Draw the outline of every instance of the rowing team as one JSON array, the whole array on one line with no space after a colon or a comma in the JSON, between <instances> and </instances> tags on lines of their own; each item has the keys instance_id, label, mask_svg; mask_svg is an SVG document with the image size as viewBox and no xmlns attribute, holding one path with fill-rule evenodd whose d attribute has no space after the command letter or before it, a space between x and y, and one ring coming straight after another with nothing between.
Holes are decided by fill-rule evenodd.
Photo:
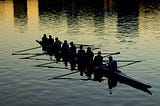
<instances>
[{"instance_id":1,"label":"rowing team","mask_svg":"<svg viewBox=\"0 0 160 106\"><path fill-rule=\"evenodd\" d=\"M79 70L81 77L85 73L89 80L90 78L91 80L91 75L94 74L94 79L100 81L101 81L101 79L104 75L104 73L105 73L106 76L106 72L105 72L103 72L103 70L101 66L103 65L103 56L102 56L100 51L98 51L98 53L95 57L93 52L91 48L92 47L88 47L86 51L83 49L83 45L80 45L80 47L78 51L76 45L72 42L71 42L69 47L67 40L64 40L63 44L56 36L55 41L54 40L50 34L48 39L45 33L44 36L42 38L42 43L41 41L42 49L42 50L47 52L51 57L51 60L53 55L55 56L57 62L59 62L62 57L62 59L66 67L68 65L68 61L70 63L71 67L71 71L72 71L76 68L76 64L78 66L78 70ZM113 71L117 70L117 62L114 60L113 60L112 56L109 56L109 63L107 63L107 69Z\"/></svg>"}]
</instances>

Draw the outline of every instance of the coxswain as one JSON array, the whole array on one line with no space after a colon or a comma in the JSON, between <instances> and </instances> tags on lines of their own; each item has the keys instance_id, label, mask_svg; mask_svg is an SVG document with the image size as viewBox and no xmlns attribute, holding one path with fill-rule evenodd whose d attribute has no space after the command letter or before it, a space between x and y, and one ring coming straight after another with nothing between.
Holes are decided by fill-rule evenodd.
<instances>
[{"instance_id":1,"label":"coxswain","mask_svg":"<svg viewBox=\"0 0 160 106\"><path fill-rule=\"evenodd\" d=\"M70 44L70 57L71 71L73 71L75 69L76 65L76 47L74 43L72 41Z\"/></svg>"},{"instance_id":2,"label":"coxswain","mask_svg":"<svg viewBox=\"0 0 160 106\"><path fill-rule=\"evenodd\" d=\"M114 58L111 56L108 57L109 61L107 64L108 72L108 82L109 90L111 90L114 86L115 88L117 84L117 80L114 76L113 72L117 71L117 61L112 59ZM110 92L111 94L111 91Z\"/></svg>"},{"instance_id":3,"label":"coxswain","mask_svg":"<svg viewBox=\"0 0 160 106\"><path fill-rule=\"evenodd\" d=\"M78 70L80 71L80 75L83 76L83 74L85 71L85 56L86 58L85 54L85 50L83 49L83 45L80 45L80 49L78 51L77 56Z\"/></svg>"},{"instance_id":4,"label":"coxswain","mask_svg":"<svg viewBox=\"0 0 160 106\"><path fill-rule=\"evenodd\" d=\"M62 57L63 61L66 67L68 65L69 57L70 52L68 42L67 44L67 40L64 40L64 42L61 49Z\"/></svg>"},{"instance_id":5,"label":"coxswain","mask_svg":"<svg viewBox=\"0 0 160 106\"><path fill-rule=\"evenodd\" d=\"M101 52L99 50L97 56L95 56L94 61L94 67L95 65L94 72L94 80L101 82L102 79L101 78L103 77L102 68L101 67L103 63L103 56L101 56Z\"/></svg>"},{"instance_id":6,"label":"coxswain","mask_svg":"<svg viewBox=\"0 0 160 106\"><path fill-rule=\"evenodd\" d=\"M86 68L87 74L86 72L88 79L91 79L91 76L93 72L93 60L94 54L92 50L91 51L91 47L88 47L86 53Z\"/></svg>"}]
</instances>

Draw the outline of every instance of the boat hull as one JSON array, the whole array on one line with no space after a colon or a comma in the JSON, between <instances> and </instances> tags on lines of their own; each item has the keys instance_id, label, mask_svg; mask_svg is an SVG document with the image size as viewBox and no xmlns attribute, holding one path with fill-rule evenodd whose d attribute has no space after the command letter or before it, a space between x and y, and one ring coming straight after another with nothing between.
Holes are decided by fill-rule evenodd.
<instances>
[{"instance_id":1,"label":"boat hull","mask_svg":"<svg viewBox=\"0 0 160 106\"><path fill-rule=\"evenodd\" d=\"M109 73L105 74L105 77L109 78L107 77L110 75L112 75L112 79L113 77L116 81L117 79L117 83L118 82L128 85L132 87L143 91L148 93L152 95L151 91L149 90L147 90L153 86L148 85L133 78L125 74L120 71L113 72L109 72L107 71L110 71L105 69L106 72L108 72Z\"/></svg>"}]
</instances>

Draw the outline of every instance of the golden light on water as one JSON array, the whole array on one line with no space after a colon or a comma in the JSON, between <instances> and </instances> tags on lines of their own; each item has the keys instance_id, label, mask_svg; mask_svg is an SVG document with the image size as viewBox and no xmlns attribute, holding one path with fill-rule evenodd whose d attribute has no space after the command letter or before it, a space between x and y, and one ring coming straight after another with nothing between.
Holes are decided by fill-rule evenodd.
<instances>
[{"instance_id":1,"label":"golden light on water","mask_svg":"<svg viewBox=\"0 0 160 106\"><path fill-rule=\"evenodd\" d=\"M98 39L95 36L100 36L97 34L101 32L101 35L107 35L117 36L112 34L114 33L112 32L116 33L118 28L117 27L117 18L116 14L112 14L112 18L104 16L104 18L100 16L95 18L91 16L86 16L82 14L83 18L85 16L88 21L79 17L73 18L75 17L67 17L66 13L60 14L60 16L56 17L52 17L55 19L51 19L44 17L46 18L45 20L43 16L43 20L45 24L42 24L38 21L40 21L39 11L38 4L38 0L27 0L27 6L26 4L27 12L26 17L27 19L25 24L26 24L27 29L24 29L24 31L28 31L30 33L35 32L41 29L41 25L42 27L46 25L46 33L58 35L58 34L62 37L67 34L72 35L73 35L79 32L84 32L78 37L77 35L77 38L83 38L84 36L88 36L88 38L94 39ZM138 32L140 36L149 36L153 35L154 36L158 36L160 32L160 20L158 16L160 17L160 13L158 10L150 11L146 11L145 7L144 7L140 5L138 21ZM0 20L1 25L0 28L2 31L6 31L6 30L11 33L14 32L15 28L14 12L13 0L8 0L10 1L0 1L0 14L1 22ZM104 0L104 6L108 5L106 3L108 2L111 9L113 4L111 0ZM100 25L100 28L95 26ZM96 35L94 36L93 36L93 31L94 33ZM7 27L9 29L3 29ZM153 19L155 20L153 22L152 18ZM3 25L1 24L6 23ZM4 36L2 35L0 35L0 36Z\"/></svg>"},{"instance_id":2,"label":"golden light on water","mask_svg":"<svg viewBox=\"0 0 160 106\"><path fill-rule=\"evenodd\" d=\"M69 0L69 4L65 4L65 0L56 0L59 4L50 0L53 4L44 3L45 0L22 0L25 2L15 2L16 0L0 0L0 77L1 86L0 89L1 105L7 105L16 106L21 104L26 105L60 105L58 104L76 105L80 102L79 106L85 104L95 106L98 104L106 106L106 103L111 106L114 102L110 97L114 97L114 101L118 104L133 104L142 101L142 105L154 105L159 104L158 98L160 97L159 92L160 85L159 84L160 77L159 76L159 58L160 48L159 44L160 38L160 10L154 7L151 8L152 12L142 5L136 6L136 8L129 11L125 8L130 8L130 6L124 7L123 2L119 8L115 6L117 2L110 0L104 0L105 4L100 3L100 7L96 7L98 0L96 2L89 0L89 4L79 2L84 0ZM72 78L77 80L59 79L52 81L48 81L47 79L61 74L70 73L70 70L62 70L57 68L35 67L36 65L50 61L48 55L33 57L33 59L19 59L22 57L26 57L29 55L13 55L11 54L21 50L27 50L19 53L40 53L42 52L41 48L28 51L29 48L33 48L39 46L34 40L40 40L45 32L47 35L52 34L54 38L58 36L61 41L68 40L68 42L72 41L79 44L92 44L97 48L101 48L94 51L94 52L101 51L102 53L107 52L122 52L118 55L113 55L115 60L141 60L141 62L120 69L121 71L134 78L147 84L152 85L151 91L153 91L153 96L144 95L142 99L143 92L135 90L126 85L118 86L113 90L116 91L113 95L107 94L107 90L106 81L101 83L102 84L102 88L96 86L94 81L85 81L82 86L82 81L79 81L82 77L77 74L66 76L66 78ZM47 66L65 67L63 63L44 64ZM77 97L74 103L70 102L73 97ZM101 100L99 101L94 101L99 95ZM56 5L61 5L62 1L64 3L63 8ZM66 90L66 85L70 84L70 88ZM119 62L118 65L128 64L126 63ZM88 99L84 99L79 102L85 95ZM126 97L133 96L131 101ZM107 6L108 6L114 11L109 11ZM149 5L149 0L145 0L148 6ZM78 90L84 93L77 93ZM70 69L70 65L68 65L67 69ZM91 90L90 85L93 86ZM109 58L103 58L107 60ZM87 89L89 92L85 92ZM95 102L89 102L87 101L93 101Z\"/></svg>"},{"instance_id":3,"label":"golden light on water","mask_svg":"<svg viewBox=\"0 0 160 106\"><path fill-rule=\"evenodd\" d=\"M160 17L159 19L160 15L160 12L157 10L152 11L142 6L141 7L139 10L140 11L139 14L139 31L142 36L155 36L160 35Z\"/></svg>"},{"instance_id":4,"label":"golden light on water","mask_svg":"<svg viewBox=\"0 0 160 106\"><path fill-rule=\"evenodd\" d=\"M0 22L1 22L0 29L1 31L5 31L7 29L2 29L6 27L8 28L10 29L9 30L13 30L9 28L11 28L13 27L13 1L8 1L6 2L0 1L0 17L1 21ZM0 36L4 36L2 35L0 35Z\"/></svg>"},{"instance_id":5,"label":"golden light on water","mask_svg":"<svg viewBox=\"0 0 160 106\"><path fill-rule=\"evenodd\" d=\"M36 30L38 26L38 18L39 20L38 15L38 1L36 0L28 0L27 3L27 10L28 22L28 26L33 26L31 27L35 29L32 30Z\"/></svg>"}]
</instances>

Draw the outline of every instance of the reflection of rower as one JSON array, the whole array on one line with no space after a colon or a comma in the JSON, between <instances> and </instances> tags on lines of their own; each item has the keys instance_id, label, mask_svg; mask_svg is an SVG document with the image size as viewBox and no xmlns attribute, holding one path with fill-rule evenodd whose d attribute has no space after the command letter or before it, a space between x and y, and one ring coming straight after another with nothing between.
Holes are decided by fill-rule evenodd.
<instances>
[{"instance_id":1,"label":"reflection of rower","mask_svg":"<svg viewBox=\"0 0 160 106\"><path fill-rule=\"evenodd\" d=\"M111 90L114 86L115 88L117 84L117 81L115 77L114 76L113 72L117 71L117 61L112 59L114 58L111 56L107 57L109 58L109 64L108 62L107 67L109 71L108 72L108 84L110 92L110 94L112 94Z\"/></svg>"}]
</instances>

